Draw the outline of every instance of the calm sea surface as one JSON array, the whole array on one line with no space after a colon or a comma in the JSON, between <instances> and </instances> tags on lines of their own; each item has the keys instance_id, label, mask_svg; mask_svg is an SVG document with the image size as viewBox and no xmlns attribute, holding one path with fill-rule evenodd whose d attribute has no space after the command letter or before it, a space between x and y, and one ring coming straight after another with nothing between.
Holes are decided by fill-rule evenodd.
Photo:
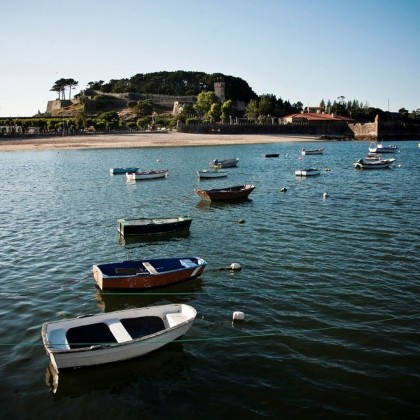
<instances>
[{"instance_id":1,"label":"calm sea surface","mask_svg":"<svg viewBox=\"0 0 420 420\"><path fill-rule=\"evenodd\" d=\"M325 146L324 155L299 158L300 143L282 143L266 145L107 150L47 151L0 153L0 271L1 275L0 342L0 418L11 418L182 418L334 417L419 418L420 408L420 272L420 149L415 141L398 142L397 162L388 170L355 171L352 163L367 154L368 142L304 143L306 148ZM58 378L51 373L40 335L41 323L61 318L171 302L189 303L199 311L196 321L184 338L146 357L114 365L61 372ZM90 272L93 264L127 259L195 255L209 261L201 278L151 293L103 294L96 289ZM117 217L189 215L193 218L190 234L128 243L117 236ZM251 183L257 186L247 202L232 204L213 204L202 202L193 189ZM135 165L146 169L169 168L168 179L127 183L125 176L110 176L110 167ZM206 168L213 158L240 157L240 163L225 179L198 181L196 170ZM322 175L305 179L295 178L294 169L319 166ZM234 273L220 269L238 261L244 269ZM233 311L244 311L246 321L232 323ZM280 158L266 159L262 154L280 152Z\"/></svg>"}]
</instances>

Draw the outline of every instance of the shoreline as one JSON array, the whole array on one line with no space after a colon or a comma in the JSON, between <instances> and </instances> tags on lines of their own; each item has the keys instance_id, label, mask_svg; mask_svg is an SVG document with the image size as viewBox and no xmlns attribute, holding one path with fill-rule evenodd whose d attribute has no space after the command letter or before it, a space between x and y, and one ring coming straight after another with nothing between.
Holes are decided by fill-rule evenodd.
<instances>
[{"instance_id":1,"label":"shoreline","mask_svg":"<svg viewBox=\"0 0 420 420\"><path fill-rule=\"evenodd\" d=\"M56 136L49 138L43 137L25 138L5 140L0 140L0 152L32 151L33 150L64 150L91 149L130 148L175 147L210 146L225 145L267 144L291 142L304 142L323 141L316 135L312 136L306 135L271 135L259 134L237 135L197 134L173 132L165 133L136 133L118 134L114 135L110 134L93 134L69 136L60 137Z\"/></svg>"}]
</instances>

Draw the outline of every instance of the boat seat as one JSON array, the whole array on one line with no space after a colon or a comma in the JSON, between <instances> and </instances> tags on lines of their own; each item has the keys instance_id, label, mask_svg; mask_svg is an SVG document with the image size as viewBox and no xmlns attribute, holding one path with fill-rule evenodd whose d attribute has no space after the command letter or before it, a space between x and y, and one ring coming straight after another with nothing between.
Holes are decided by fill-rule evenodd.
<instances>
[{"instance_id":1,"label":"boat seat","mask_svg":"<svg viewBox=\"0 0 420 420\"><path fill-rule=\"evenodd\" d=\"M126 342L128 341L132 341L132 337L131 336L124 327L120 321L121 320L114 318L116 319L110 319L105 321L118 343Z\"/></svg>"},{"instance_id":2,"label":"boat seat","mask_svg":"<svg viewBox=\"0 0 420 420\"><path fill-rule=\"evenodd\" d=\"M143 265L147 270L150 274L158 274L158 273L154 267L148 262L144 262L142 263Z\"/></svg>"},{"instance_id":3,"label":"boat seat","mask_svg":"<svg viewBox=\"0 0 420 420\"><path fill-rule=\"evenodd\" d=\"M189 268L193 268L197 266L198 265L189 259L181 259L180 262L184 267Z\"/></svg>"},{"instance_id":4,"label":"boat seat","mask_svg":"<svg viewBox=\"0 0 420 420\"><path fill-rule=\"evenodd\" d=\"M54 348L63 350L70 349L70 347L68 341L66 337L66 331L62 328L58 329L56 329L52 330L49 334L49 340L50 346Z\"/></svg>"},{"instance_id":5,"label":"boat seat","mask_svg":"<svg viewBox=\"0 0 420 420\"><path fill-rule=\"evenodd\" d=\"M170 328L183 322L186 321L186 318L184 314L178 312L176 313L170 313L166 314L166 318L168 323L169 328Z\"/></svg>"}]
</instances>

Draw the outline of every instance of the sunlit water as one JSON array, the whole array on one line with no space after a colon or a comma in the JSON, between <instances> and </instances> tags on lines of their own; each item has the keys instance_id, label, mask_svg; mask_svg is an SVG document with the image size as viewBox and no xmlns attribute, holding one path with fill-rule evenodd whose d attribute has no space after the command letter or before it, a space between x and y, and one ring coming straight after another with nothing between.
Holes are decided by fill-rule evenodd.
<instances>
[{"instance_id":1,"label":"sunlit water","mask_svg":"<svg viewBox=\"0 0 420 420\"><path fill-rule=\"evenodd\" d=\"M352 163L367 154L368 142L305 143L306 148L324 146L326 154L299 158L300 143L283 143L268 145L106 150L52 151L0 153L1 228L0 232L1 314L0 352L1 362L0 403L3 418L157 418L204 417L234 418L320 416L417 417L419 412L420 366L419 253L420 235L420 149L415 141L400 142L396 162L389 170L355 171ZM199 316L186 336L153 354L125 363L60 373L58 380L51 375L39 332L43 322L61 318L168 302L184 302L195 306ZM102 294L95 287L91 272L92 265L129 258L196 255L209 261L202 277L152 293ZM116 220L125 217L184 215L193 217L190 234L128 243L118 238ZM193 189L243 184L251 182L257 187L246 202L231 204L211 204L201 201ZM119 166L138 166L145 169L169 168L168 179L128 183L125 176L111 176L108 169ZM199 182L195 170L206 168L213 158L240 157L240 167L229 170L229 177ZM320 167L321 176L304 179L294 177L295 168ZM244 269L237 273L219 269L238 261ZM246 321L232 323L233 311L244 311ZM264 153L280 152L280 158L266 159Z\"/></svg>"}]
</instances>

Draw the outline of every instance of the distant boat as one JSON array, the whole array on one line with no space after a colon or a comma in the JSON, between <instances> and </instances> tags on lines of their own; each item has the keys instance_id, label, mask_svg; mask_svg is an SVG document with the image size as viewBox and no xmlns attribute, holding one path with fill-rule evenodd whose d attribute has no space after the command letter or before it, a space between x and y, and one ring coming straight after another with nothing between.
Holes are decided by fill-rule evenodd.
<instances>
[{"instance_id":1,"label":"distant boat","mask_svg":"<svg viewBox=\"0 0 420 420\"><path fill-rule=\"evenodd\" d=\"M394 158L390 158L392 159L360 159L354 163L354 168L357 169L385 169L390 167L392 163L397 159Z\"/></svg>"},{"instance_id":2,"label":"distant boat","mask_svg":"<svg viewBox=\"0 0 420 420\"><path fill-rule=\"evenodd\" d=\"M185 334L191 326L197 313L193 307L185 304L168 304L90 315L83 315L76 318L47 322L42 325L41 334L44 347L53 367L57 373L61 369L91 366L127 360L145 355L162 347Z\"/></svg>"},{"instance_id":3,"label":"distant boat","mask_svg":"<svg viewBox=\"0 0 420 420\"><path fill-rule=\"evenodd\" d=\"M324 150L324 148L321 148L308 150L304 148L302 148L301 153L301 155L318 155L323 154Z\"/></svg>"},{"instance_id":4,"label":"distant boat","mask_svg":"<svg viewBox=\"0 0 420 420\"><path fill-rule=\"evenodd\" d=\"M197 194L203 199L209 201L224 201L244 199L248 197L251 192L255 189L255 185L248 184L246 185L234 186L217 189L203 190L195 190L196 194Z\"/></svg>"},{"instance_id":5,"label":"distant boat","mask_svg":"<svg viewBox=\"0 0 420 420\"><path fill-rule=\"evenodd\" d=\"M124 174L132 172L136 172L140 169L137 167L128 167L126 168L112 168L110 169L110 173L114 175L119 174Z\"/></svg>"},{"instance_id":6,"label":"distant boat","mask_svg":"<svg viewBox=\"0 0 420 420\"><path fill-rule=\"evenodd\" d=\"M127 219L123 218L117 220L117 228L121 236L158 234L179 231L185 231L189 230L192 220L192 218L185 216L175 216L177 217L157 218L137 218Z\"/></svg>"},{"instance_id":7,"label":"distant boat","mask_svg":"<svg viewBox=\"0 0 420 420\"><path fill-rule=\"evenodd\" d=\"M138 172L126 173L127 179L128 181L145 180L159 178L167 177L168 173L168 169L163 169L161 170L149 170Z\"/></svg>"},{"instance_id":8,"label":"distant boat","mask_svg":"<svg viewBox=\"0 0 420 420\"><path fill-rule=\"evenodd\" d=\"M300 176L304 177L309 176L313 176L320 175L320 169L316 168L306 168L308 169L304 169L296 170L295 173L296 176Z\"/></svg>"},{"instance_id":9,"label":"distant boat","mask_svg":"<svg viewBox=\"0 0 420 420\"><path fill-rule=\"evenodd\" d=\"M93 276L98 287L102 290L113 290L128 291L138 289L148 289L172 285L180 282L200 276L208 262L198 257L173 257L171 258L161 258L138 260L130 260L119 262L93 265Z\"/></svg>"},{"instance_id":10,"label":"distant boat","mask_svg":"<svg viewBox=\"0 0 420 420\"><path fill-rule=\"evenodd\" d=\"M391 145L386 146L381 143L377 144L378 143L371 143L369 147L369 152L372 153L394 153L398 151L398 147L395 145L389 144Z\"/></svg>"},{"instance_id":11,"label":"distant boat","mask_svg":"<svg viewBox=\"0 0 420 420\"><path fill-rule=\"evenodd\" d=\"M223 160L216 159L211 162L210 166L214 168L222 168L235 167L237 166L239 162L239 158L232 158L228 159L221 159Z\"/></svg>"},{"instance_id":12,"label":"distant boat","mask_svg":"<svg viewBox=\"0 0 420 420\"><path fill-rule=\"evenodd\" d=\"M279 157L279 153L271 153L263 155L267 158L274 158Z\"/></svg>"},{"instance_id":13,"label":"distant boat","mask_svg":"<svg viewBox=\"0 0 420 420\"><path fill-rule=\"evenodd\" d=\"M219 169L212 169L208 170L204 169L205 170L198 170L197 173L200 179L201 178L216 178L225 177L228 175L228 171Z\"/></svg>"}]
</instances>

